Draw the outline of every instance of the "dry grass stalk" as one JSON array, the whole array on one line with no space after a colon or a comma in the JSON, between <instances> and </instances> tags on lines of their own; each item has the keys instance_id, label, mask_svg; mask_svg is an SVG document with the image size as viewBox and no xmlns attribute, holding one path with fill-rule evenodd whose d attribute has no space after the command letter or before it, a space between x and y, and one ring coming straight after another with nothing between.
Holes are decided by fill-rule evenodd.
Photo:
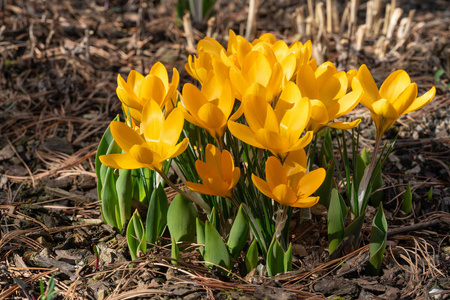
<instances>
[{"instance_id":1,"label":"dry grass stalk","mask_svg":"<svg viewBox=\"0 0 450 300\"><path fill-rule=\"evenodd\" d=\"M302 5L295 10L295 20L296 28L297 32L300 37L301 38L307 35L306 32L306 24L304 12L304 6Z\"/></svg>"},{"instance_id":2,"label":"dry grass stalk","mask_svg":"<svg viewBox=\"0 0 450 300\"><path fill-rule=\"evenodd\" d=\"M256 24L258 9L258 0L250 0L249 3L248 17L247 20L245 34L245 39L250 40L253 38L256 31Z\"/></svg>"},{"instance_id":3,"label":"dry grass stalk","mask_svg":"<svg viewBox=\"0 0 450 300\"><path fill-rule=\"evenodd\" d=\"M187 41L187 47L188 51L193 52L195 52L195 43L193 31L192 22L189 11L188 13L187 11L183 17L183 27L185 32L185 36Z\"/></svg>"},{"instance_id":4,"label":"dry grass stalk","mask_svg":"<svg viewBox=\"0 0 450 300\"><path fill-rule=\"evenodd\" d=\"M398 21L403 13L403 10L400 8L395 8L391 15L389 22L389 25L387 31L386 38L390 40L393 36L395 28L398 22Z\"/></svg>"}]
</instances>

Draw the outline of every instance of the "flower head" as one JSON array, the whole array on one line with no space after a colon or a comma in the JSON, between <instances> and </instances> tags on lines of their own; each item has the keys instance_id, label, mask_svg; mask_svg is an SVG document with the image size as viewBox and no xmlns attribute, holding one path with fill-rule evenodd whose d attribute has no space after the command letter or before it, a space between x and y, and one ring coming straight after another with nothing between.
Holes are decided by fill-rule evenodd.
<instances>
[{"instance_id":1,"label":"flower head","mask_svg":"<svg viewBox=\"0 0 450 300\"><path fill-rule=\"evenodd\" d=\"M416 83L412 83L408 74L403 70L398 70L390 74L378 90L375 82L371 74L366 65L362 65L359 70L357 75L353 81L353 90L361 89L363 93L360 103L370 110L372 117L377 129L377 137L381 137L386 130L391 127L400 116L419 109L431 102L435 95L436 91L434 86L422 96L417 97L418 89Z\"/></svg>"},{"instance_id":2,"label":"flower head","mask_svg":"<svg viewBox=\"0 0 450 300\"><path fill-rule=\"evenodd\" d=\"M352 128L358 125L360 121L359 119L352 122L336 122L328 124L329 122L346 114L354 108L359 103L359 99L361 95L361 91L354 91L347 93L349 86L349 78L352 78L352 70L348 74L344 71L338 72L335 66L330 62L326 62L315 69L310 64L305 64L300 67L297 74L297 84L303 97L309 97L311 104L311 118L307 129L317 132L326 126L342 129L347 129Z\"/></svg>"},{"instance_id":3,"label":"flower head","mask_svg":"<svg viewBox=\"0 0 450 300\"><path fill-rule=\"evenodd\" d=\"M188 138L177 144L183 127L184 121L183 113L179 108L175 108L166 119L157 101L150 100L144 105L142 113L142 120L140 126L140 133L123 123L116 121L112 121L110 125L111 133L114 139L119 146L125 153L121 154L112 154L100 156L100 161L105 165L112 168L121 169L136 169L144 167L161 172L165 160L178 156L188 147Z\"/></svg>"},{"instance_id":4,"label":"flower head","mask_svg":"<svg viewBox=\"0 0 450 300\"><path fill-rule=\"evenodd\" d=\"M255 186L266 196L284 205L288 206L304 208L310 207L318 203L319 197L310 197L320 187L324 180L327 172L322 168L306 173L306 167L307 161L305 151L302 149L293 152L288 155L283 165L277 158L273 156L269 157L266 163L266 181L252 174L252 180Z\"/></svg>"},{"instance_id":5,"label":"flower head","mask_svg":"<svg viewBox=\"0 0 450 300\"><path fill-rule=\"evenodd\" d=\"M230 198L232 193L232 190L239 180L240 176L240 169L234 166L234 162L230 153L226 150L220 151L218 148L211 144L206 145L205 162L197 160L195 164L198 173L204 184L195 183L186 181L188 188L199 193L213 195Z\"/></svg>"},{"instance_id":6,"label":"flower head","mask_svg":"<svg viewBox=\"0 0 450 300\"><path fill-rule=\"evenodd\" d=\"M213 73L209 73L202 87L201 91L193 85L188 83L183 86L183 97L181 102L186 111L185 117L189 122L205 129L220 143L226 128L228 119L233 109L235 99L231 87L229 80L228 80L222 85L218 77L213 75Z\"/></svg>"},{"instance_id":7,"label":"flower head","mask_svg":"<svg viewBox=\"0 0 450 300\"><path fill-rule=\"evenodd\" d=\"M280 159L284 160L288 153L305 147L312 140L312 132L308 132L302 137L300 137L309 121L310 115L310 104L308 98L301 98L298 88L294 83L288 82L285 88L281 94L276 104L275 109L265 100L265 88L258 85L253 86L252 90L255 93L246 94L241 104L248 126L232 121L228 121L228 127L230 131L234 136L250 145L260 148L269 150Z\"/></svg>"},{"instance_id":8,"label":"flower head","mask_svg":"<svg viewBox=\"0 0 450 300\"><path fill-rule=\"evenodd\" d=\"M126 82L119 73L117 80L118 86L116 90L118 97L123 104L129 111L132 118L139 124L141 120L142 109L147 102L151 100L155 101L162 109L169 101L173 102L171 106L176 103L178 94L177 90L179 82L179 72L174 67L173 70L172 80L170 83L167 71L163 64L157 62L152 67L148 75L144 77L143 75L133 69L129 74Z\"/></svg>"}]
</instances>

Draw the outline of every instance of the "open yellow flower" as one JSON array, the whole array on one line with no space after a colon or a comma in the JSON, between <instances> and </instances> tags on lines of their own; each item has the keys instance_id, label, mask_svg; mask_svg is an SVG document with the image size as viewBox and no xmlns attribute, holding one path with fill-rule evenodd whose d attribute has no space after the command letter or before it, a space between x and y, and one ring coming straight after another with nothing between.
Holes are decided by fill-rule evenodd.
<instances>
[{"instance_id":1,"label":"open yellow flower","mask_svg":"<svg viewBox=\"0 0 450 300\"><path fill-rule=\"evenodd\" d=\"M302 97L309 97L311 104L311 118L307 129L317 132L326 126L341 129L347 129L355 127L360 123L359 119L352 122L339 122L329 123L329 122L346 114L358 105L362 92L358 90L347 93L350 84L348 78L352 76L353 72L348 74L343 71L338 72L333 63L329 62L325 62L315 70L311 65L305 64L300 67L297 74L297 84L301 92Z\"/></svg>"},{"instance_id":2,"label":"open yellow flower","mask_svg":"<svg viewBox=\"0 0 450 300\"><path fill-rule=\"evenodd\" d=\"M252 174L252 180L255 186L266 196L284 205L288 206L304 208L310 207L318 203L319 197L311 197L312 194L320 187L324 180L327 172L322 168L306 173L306 167L307 161L305 151L301 149L290 153L287 157L283 165L276 157L272 156L267 159L265 172L266 174L266 181Z\"/></svg>"},{"instance_id":3,"label":"open yellow flower","mask_svg":"<svg viewBox=\"0 0 450 300\"><path fill-rule=\"evenodd\" d=\"M310 143L312 136L312 131L307 132L303 137L300 137L309 121L310 115L310 104L308 98L301 98L298 88L294 83L289 81L278 100L274 110L270 104L265 100L264 87L260 86L254 89L257 93L246 94L241 104L248 126L232 121L228 121L228 128L233 135L246 143L256 147L269 150L281 160L285 158L289 152L301 149Z\"/></svg>"},{"instance_id":4,"label":"open yellow flower","mask_svg":"<svg viewBox=\"0 0 450 300\"><path fill-rule=\"evenodd\" d=\"M362 65L359 70L357 75L353 81L353 90L359 89L363 91L361 102L364 106L370 110L372 117L377 129L377 137L381 137L386 130L391 127L400 116L419 109L431 102L435 95L436 91L434 86L422 96L417 97L418 89L416 83L412 83L408 74L403 70L398 70L389 75L382 85L379 91L371 74L366 65Z\"/></svg>"},{"instance_id":5,"label":"open yellow flower","mask_svg":"<svg viewBox=\"0 0 450 300\"><path fill-rule=\"evenodd\" d=\"M189 189L204 194L214 195L222 197L231 198L233 187L238 183L240 176L240 169L234 166L234 162L231 153L226 150L220 151L218 148L211 144L206 145L205 162L197 160L195 164L198 173L204 184L195 183L187 181L185 182Z\"/></svg>"},{"instance_id":6,"label":"open yellow flower","mask_svg":"<svg viewBox=\"0 0 450 300\"><path fill-rule=\"evenodd\" d=\"M157 102L150 100L144 105L142 113L142 119L139 133L124 123L116 121L111 122L110 127L112 136L119 146L125 153L121 154L112 154L100 156L100 161L105 165L111 168L120 169L136 169L144 167L160 172L162 172L163 163L168 159L175 157L182 153L188 147L188 138L177 144L183 127L184 121L183 113L179 108L175 108L166 118Z\"/></svg>"},{"instance_id":7,"label":"open yellow flower","mask_svg":"<svg viewBox=\"0 0 450 300\"><path fill-rule=\"evenodd\" d=\"M206 79L202 87L201 91L192 84L186 83L183 88L183 96L181 102L186 110L185 118L191 123L205 129L220 143L227 125L227 121L232 111L235 100L229 80L226 81L223 86L217 76L216 77L211 72Z\"/></svg>"},{"instance_id":8,"label":"open yellow flower","mask_svg":"<svg viewBox=\"0 0 450 300\"><path fill-rule=\"evenodd\" d=\"M280 93L283 87L283 83L286 82L282 66L275 58L273 51L270 56L258 51L250 51L243 60L243 64L240 70L235 66L231 67L230 70L229 76L236 93L236 98L241 100L247 89L255 83L259 84L266 88L267 92L266 101L270 102L276 96ZM292 55L293 62L295 65L295 59Z\"/></svg>"},{"instance_id":9,"label":"open yellow flower","mask_svg":"<svg viewBox=\"0 0 450 300\"><path fill-rule=\"evenodd\" d=\"M162 108L170 101L172 101L171 107L173 107L177 100L178 95L177 90L179 82L179 72L174 67L173 70L172 80L170 83L167 71L163 64L157 61L152 67L148 75L144 77L143 75L133 69L129 74L126 82L119 73L117 80L118 88L117 86L116 92L120 100L129 111L133 120L134 118L138 125L141 121L142 109L147 102L151 100L155 101Z\"/></svg>"}]
</instances>

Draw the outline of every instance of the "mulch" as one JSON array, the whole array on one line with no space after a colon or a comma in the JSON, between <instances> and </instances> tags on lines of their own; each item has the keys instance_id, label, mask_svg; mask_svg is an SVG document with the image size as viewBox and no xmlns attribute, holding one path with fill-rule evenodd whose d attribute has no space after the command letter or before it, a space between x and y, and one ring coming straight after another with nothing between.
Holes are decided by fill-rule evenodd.
<instances>
[{"instance_id":1,"label":"mulch","mask_svg":"<svg viewBox=\"0 0 450 300\"><path fill-rule=\"evenodd\" d=\"M419 95L434 85L438 88L436 97L427 107L402 118L384 135L387 142L399 137L383 171L386 216L389 224L389 235L381 277L365 276L371 222L376 210L369 206L360 249L352 249L349 243L339 250L340 257L330 257L327 250L326 212L319 206L312 210L313 220L300 224L296 213L291 221L294 271L271 278L255 274L241 276L242 261L236 261L233 275L227 276L202 265L194 244L184 251L178 266L170 264L170 245L165 239L142 257L132 263L123 234L102 223L96 189L95 162L96 146L109 123L120 111L120 102L115 94L117 73L126 76L133 68L145 74L159 60L170 70L175 66L180 72L181 82L192 82L184 68L187 57L195 51L186 40L192 38L197 43L209 30L218 41L225 45L228 28L244 35L247 24L248 4L240 1L216 1L214 19L193 23L193 32L188 36L174 13L175 1L106 0L102 1L34 1L2 0L0 7L0 299L38 299L40 281L48 282L53 275L59 299L194 299L207 298L230 299L326 299L427 299L433 295L450 300L450 114L450 10L445 0L415 1L395 1L405 17L415 9L409 33L404 38L394 31L394 37L386 43L380 33L366 32L361 48L357 44L357 31L348 39L347 31L321 35L313 25L311 36L298 36L299 15L308 11L306 2L282 0L260 1L252 37L271 32L290 43L297 38L304 42L311 37L320 61L332 60L341 69L357 68L366 63L377 81L381 82L395 69L405 69L419 86ZM374 126L366 109L358 106L349 116L362 118L362 146L373 147ZM413 193L413 212L406 216L400 209L404 191L409 182ZM358 25L365 23L367 3L362 0L358 8ZM343 13L347 1L337 1L339 12Z\"/></svg>"}]
</instances>

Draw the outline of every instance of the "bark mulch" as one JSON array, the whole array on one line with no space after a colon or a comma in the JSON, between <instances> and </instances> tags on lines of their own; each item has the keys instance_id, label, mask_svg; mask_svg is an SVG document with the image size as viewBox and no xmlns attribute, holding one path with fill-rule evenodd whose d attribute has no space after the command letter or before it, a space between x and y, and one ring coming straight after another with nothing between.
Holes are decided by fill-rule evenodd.
<instances>
[{"instance_id":1,"label":"bark mulch","mask_svg":"<svg viewBox=\"0 0 450 300\"><path fill-rule=\"evenodd\" d=\"M291 239L293 243L294 271L271 278L252 274L242 277L239 271L242 262L237 260L233 274L227 277L202 265L194 245L184 251L179 266L170 264L170 248L157 246L136 261L131 262L124 234L102 223L97 195L94 164L96 148L104 130L120 110L120 102L115 94L117 73L126 76L132 68L146 74L155 62L162 61L170 72L174 66L180 71L182 83L191 81L183 65L193 50L186 39L201 40L208 30L219 42L225 44L228 28L244 35L248 16L248 2L216 0L214 18L193 24L193 31L187 34L174 14L175 1L98 0L94 1L35 1L1 0L0 8L0 299L38 299L40 280L46 287L52 275L56 285L57 299L194 299L207 298L232 299L450 299L450 118L449 114L450 102L450 8L445 0L415 1L393 1L403 12L402 17L411 16L408 31L395 26L392 39L384 39L382 34L368 30L359 45L357 27L349 40L347 30L324 33L320 20L309 27L311 36L299 36L308 15L307 1L260 1L253 26L253 37L269 31L290 42L299 37L303 42L312 37L318 61L334 61L340 69L356 68L365 63L380 83L395 69L405 69L419 86L419 95L435 84L438 92L432 103L423 109L401 118L385 136L387 142L399 135L395 148L384 169L384 205L389 226L389 235L381 277L365 276L371 221L376 210L369 206L360 249L352 249L351 243L338 250L338 256L330 257L327 250L326 212L319 205L313 209L311 221L299 225L297 214L293 216ZM362 145L372 147L375 128L366 109L358 106L349 116L362 118ZM413 212L406 216L400 209L407 182L411 185L413 196ZM366 23L367 1L359 1L357 25ZM346 1L336 1L340 19L345 13Z\"/></svg>"}]
</instances>

